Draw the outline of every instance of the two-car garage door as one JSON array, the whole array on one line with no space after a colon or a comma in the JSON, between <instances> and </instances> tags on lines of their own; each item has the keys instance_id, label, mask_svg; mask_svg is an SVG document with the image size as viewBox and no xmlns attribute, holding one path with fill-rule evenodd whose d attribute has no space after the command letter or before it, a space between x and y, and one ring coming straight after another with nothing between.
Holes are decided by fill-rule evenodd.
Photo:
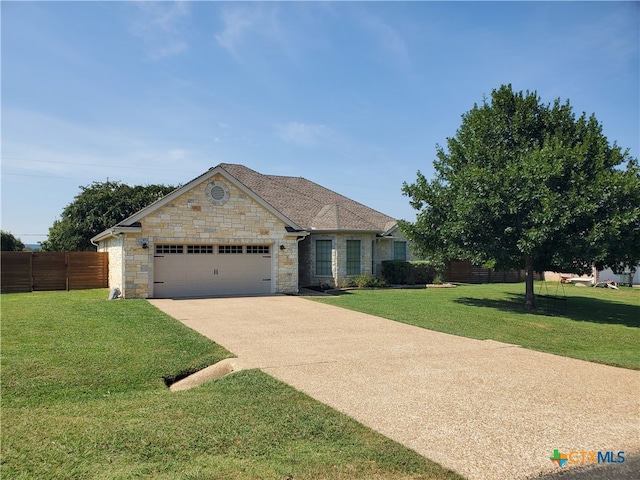
<instances>
[{"instance_id":1,"label":"two-car garage door","mask_svg":"<svg viewBox=\"0 0 640 480\"><path fill-rule=\"evenodd\" d=\"M271 294L271 245L195 245L157 244L154 250L154 288L153 297L158 298L195 297L199 296Z\"/></svg>"}]
</instances>

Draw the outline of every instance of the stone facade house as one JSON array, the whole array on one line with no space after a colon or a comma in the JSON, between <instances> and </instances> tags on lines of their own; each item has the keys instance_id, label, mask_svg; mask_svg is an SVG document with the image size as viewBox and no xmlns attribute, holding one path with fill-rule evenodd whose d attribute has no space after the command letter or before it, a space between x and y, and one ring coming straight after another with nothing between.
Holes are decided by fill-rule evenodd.
<instances>
[{"instance_id":1,"label":"stone facade house","mask_svg":"<svg viewBox=\"0 0 640 480\"><path fill-rule=\"evenodd\" d=\"M394 219L308 180L298 177L264 175L241 165L220 164L135 214L92 238L99 251L109 252L109 286L120 290L126 298L148 298L297 293L301 287L338 286L361 274L378 275L382 260L412 260L411 252Z\"/></svg>"}]
</instances>

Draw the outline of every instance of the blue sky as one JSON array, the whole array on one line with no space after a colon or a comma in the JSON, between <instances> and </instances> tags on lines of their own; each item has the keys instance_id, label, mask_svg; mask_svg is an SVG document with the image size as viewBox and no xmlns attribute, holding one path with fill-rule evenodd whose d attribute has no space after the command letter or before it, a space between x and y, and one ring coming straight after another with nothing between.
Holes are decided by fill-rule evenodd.
<instances>
[{"instance_id":1,"label":"blue sky","mask_svg":"<svg viewBox=\"0 0 640 480\"><path fill-rule=\"evenodd\" d=\"M569 99L576 113L595 113L607 136L638 158L640 137L639 59L640 2L357 2L351 3L85 2L1 2L2 39L2 226L29 244L44 240L50 226L85 184L110 179L132 184L183 184L219 163L239 163L266 174L302 176L394 217L412 220L415 213L401 192L402 182L413 182L418 170L431 177L436 145L455 135L463 114L502 84L512 83L514 89L536 91L544 103Z\"/></svg>"}]
</instances>

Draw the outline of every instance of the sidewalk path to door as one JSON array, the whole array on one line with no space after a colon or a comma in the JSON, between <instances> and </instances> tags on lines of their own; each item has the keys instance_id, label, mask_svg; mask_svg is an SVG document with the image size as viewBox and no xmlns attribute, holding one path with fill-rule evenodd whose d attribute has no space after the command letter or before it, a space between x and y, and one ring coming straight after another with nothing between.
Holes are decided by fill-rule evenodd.
<instances>
[{"instance_id":1,"label":"sidewalk path to door","mask_svg":"<svg viewBox=\"0 0 640 480\"><path fill-rule=\"evenodd\" d=\"M155 306L234 353L243 368L258 368L265 372L471 480L513 480L566 471L577 464L568 463L561 469L550 459L556 449L561 453L580 452L624 452L625 463L601 466L597 478L636 478L640 448L640 372L597 364L529 350L490 340L476 340L436 332L296 297L285 296L175 300L149 300Z\"/></svg>"}]
</instances>

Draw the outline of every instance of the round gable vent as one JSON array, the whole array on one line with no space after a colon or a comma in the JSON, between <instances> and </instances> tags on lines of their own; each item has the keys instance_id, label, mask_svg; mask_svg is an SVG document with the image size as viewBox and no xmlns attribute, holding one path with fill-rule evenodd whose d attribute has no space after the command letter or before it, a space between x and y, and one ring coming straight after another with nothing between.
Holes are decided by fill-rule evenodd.
<instances>
[{"instance_id":1,"label":"round gable vent","mask_svg":"<svg viewBox=\"0 0 640 480\"><path fill-rule=\"evenodd\" d=\"M230 194L229 189L225 183L218 181L213 181L207 185L206 189L206 193L211 202L215 205L221 205L225 204L228 200Z\"/></svg>"},{"instance_id":2,"label":"round gable vent","mask_svg":"<svg viewBox=\"0 0 640 480\"><path fill-rule=\"evenodd\" d=\"M225 191L222 187L218 185L214 185L211 190L210 195L213 200L218 200L218 201L223 199L225 195Z\"/></svg>"}]
</instances>

